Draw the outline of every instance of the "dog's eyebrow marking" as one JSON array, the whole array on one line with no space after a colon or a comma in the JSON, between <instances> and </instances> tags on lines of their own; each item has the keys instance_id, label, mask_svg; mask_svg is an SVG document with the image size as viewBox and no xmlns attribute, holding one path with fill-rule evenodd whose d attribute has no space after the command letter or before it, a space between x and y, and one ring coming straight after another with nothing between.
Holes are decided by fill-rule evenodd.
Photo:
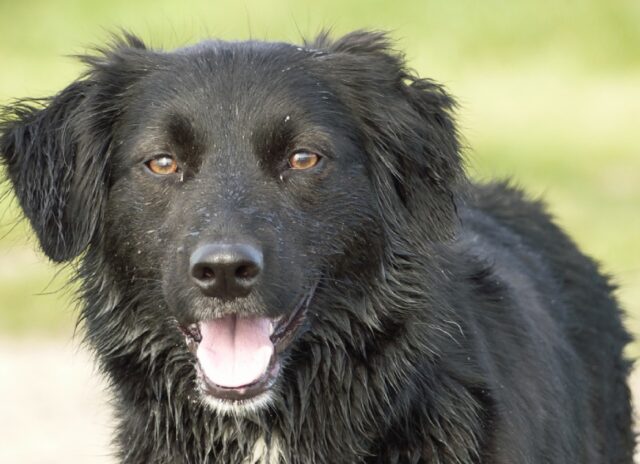
<instances>
[{"instance_id":1,"label":"dog's eyebrow marking","mask_svg":"<svg viewBox=\"0 0 640 464\"><path fill-rule=\"evenodd\" d=\"M168 124L168 132L172 142L182 147L192 147L195 143L197 138L195 129L188 118L182 115L175 114L170 116Z\"/></svg>"},{"instance_id":2,"label":"dog's eyebrow marking","mask_svg":"<svg viewBox=\"0 0 640 464\"><path fill-rule=\"evenodd\" d=\"M204 134L200 133L190 118L181 114L174 113L169 115L165 124L166 136L170 145L177 156L193 168L198 169L201 154L204 148L205 140Z\"/></svg>"}]
</instances>

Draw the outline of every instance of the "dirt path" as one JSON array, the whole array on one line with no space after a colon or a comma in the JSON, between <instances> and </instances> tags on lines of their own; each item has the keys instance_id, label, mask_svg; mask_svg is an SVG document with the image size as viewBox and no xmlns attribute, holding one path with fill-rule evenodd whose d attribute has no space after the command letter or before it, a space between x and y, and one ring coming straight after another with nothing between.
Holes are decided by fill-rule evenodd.
<instances>
[{"instance_id":1,"label":"dirt path","mask_svg":"<svg viewBox=\"0 0 640 464\"><path fill-rule=\"evenodd\" d=\"M110 424L112 423L107 404L104 384L93 368L88 355L73 342L18 341L14 342L0 341L0 428L0 464L112 464L116 461L109 456Z\"/></svg>"},{"instance_id":2,"label":"dirt path","mask_svg":"<svg viewBox=\"0 0 640 464\"><path fill-rule=\"evenodd\" d=\"M0 464L115 464L115 460L110 456L109 443L112 422L108 407L108 399L103 382L93 367L89 355L74 343L31 341L0 342L0 436ZM640 391L640 372L633 374L631 382L636 392ZM640 463L638 456L636 462Z\"/></svg>"}]
</instances>

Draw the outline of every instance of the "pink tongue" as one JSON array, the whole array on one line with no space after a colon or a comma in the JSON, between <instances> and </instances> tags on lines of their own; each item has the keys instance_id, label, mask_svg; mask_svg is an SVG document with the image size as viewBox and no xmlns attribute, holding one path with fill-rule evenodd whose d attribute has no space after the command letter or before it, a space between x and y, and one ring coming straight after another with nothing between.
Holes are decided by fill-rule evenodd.
<instances>
[{"instance_id":1,"label":"pink tongue","mask_svg":"<svg viewBox=\"0 0 640 464\"><path fill-rule=\"evenodd\" d=\"M271 321L267 318L252 317L248 318L240 318L234 315L230 315L222 318L200 322L201 339L196 354L203 372L209 380L219 386L229 388L236 388L248 385L255 382L267 371L274 349L270 336Z\"/></svg>"}]
</instances>

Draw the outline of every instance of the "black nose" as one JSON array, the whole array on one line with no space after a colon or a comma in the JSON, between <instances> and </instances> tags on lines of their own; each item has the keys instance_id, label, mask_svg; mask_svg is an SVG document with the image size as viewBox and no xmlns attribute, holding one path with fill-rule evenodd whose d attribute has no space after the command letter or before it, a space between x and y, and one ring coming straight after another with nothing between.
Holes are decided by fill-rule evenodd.
<instances>
[{"instance_id":1,"label":"black nose","mask_svg":"<svg viewBox=\"0 0 640 464\"><path fill-rule=\"evenodd\" d=\"M224 298L232 298L245 296L250 293L263 267L263 256L261 250L253 245L242 243L231 244L227 243L214 243L203 245L197 248L190 257L190 276L205 296Z\"/></svg>"}]
</instances>

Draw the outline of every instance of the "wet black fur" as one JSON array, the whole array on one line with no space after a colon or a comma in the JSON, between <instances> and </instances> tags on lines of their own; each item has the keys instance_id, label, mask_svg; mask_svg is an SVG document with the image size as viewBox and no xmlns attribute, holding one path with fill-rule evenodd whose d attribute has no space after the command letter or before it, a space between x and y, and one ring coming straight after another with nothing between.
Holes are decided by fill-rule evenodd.
<instances>
[{"instance_id":1,"label":"wet black fur","mask_svg":"<svg viewBox=\"0 0 640 464\"><path fill-rule=\"evenodd\" d=\"M116 451L123 463L241 463L263 441L274 463L566 464L571 463L632 463L633 441L623 348L628 341L610 282L550 219L543 206L507 184L474 185L465 180L453 115L454 102L439 85L411 74L383 34L356 32L333 42L324 35L300 48L286 44L209 42L167 53L149 49L139 40L130 36L87 58L88 72L52 99L21 101L6 108L2 120L0 150L9 180L46 253L55 262L77 260L86 337L112 384L118 420ZM194 361L176 324L230 311L280 315L317 283L306 325L290 350L271 406L239 417L218 415L201 404L195 381ZM184 257L202 237L250 237L265 249L266 276L251 297L230 303L203 301L185 279ZM143 162L158 152L175 152L184 167L182 177L155 178L144 171ZM323 153L323 164L312 172L294 173L286 168L286 155L297 146Z\"/></svg>"}]
</instances>

